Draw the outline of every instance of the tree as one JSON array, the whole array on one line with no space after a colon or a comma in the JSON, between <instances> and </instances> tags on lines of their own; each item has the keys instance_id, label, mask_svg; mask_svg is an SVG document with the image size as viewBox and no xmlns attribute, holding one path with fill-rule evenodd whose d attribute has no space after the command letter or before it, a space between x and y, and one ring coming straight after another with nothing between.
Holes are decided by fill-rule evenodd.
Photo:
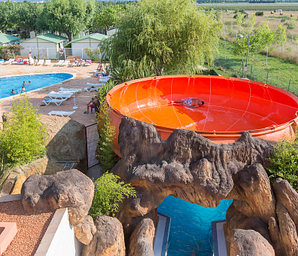
<instances>
[{"instance_id":1,"label":"tree","mask_svg":"<svg viewBox=\"0 0 298 256\"><path fill-rule=\"evenodd\" d=\"M106 35L109 29L115 25L116 20L118 16L118 14L121 10L120 6L116 4L112 4L106 5L101 4L98 14L95 15L93 23L93 28L96 28L103 29Z\"/></svg>"},{"instance_id":2,"label":"tree","mask_svg":"<svg viewBox=\"0 0 298 256\"><path fill-rule=\"evenodd\" d=\"M279 25L278 29L275 31L271 31L270 27L269 29L268 20L266 23L265 21L261 27L260 25L256 32L255 36L258 40L259 44L261 48L261 51L263 48L266 52L266 66L267 64L268 53L275 49L278 45L283 45L286 41L286 35L285 28Z\"/></svg>"},{"instance_id":3,"label":"tree","mask_svg":"<svg viewBox=\"0 0 298 256\"><path fill-rule=\"evenodd\" d=\"M292 41L293 43L293 31L296 27L297 26L297 22L294 18L290 18L290 21L291 22L287 23L287 28L290 29L291 29Z\"/></svg>"},{"instance_id":4,"label":"tree","mask_svg":"<svg viewBox=\"0 0 298 256\"><path fill-rule=\"evenodd\" d=\"M19 54L20 50L23 49L24 49L24 47L20 45L16 44L12 45L9 45L3 46L3 50L2 48L1 53L2 58L7 59L14 58L16 54Z\"/></svg>"},{"instance_id":5,"label":"tree","mask_svg":"<svg viewBox=\"0 0 298 256\"><path fill-rule=\"evenodd\" d=\"M11 165L22 164L29 162L43 155L46 151L45 146L46 136L46 132L45 128L39 119L36 108L34 108L29 100L26 96L20 95L12 104L12 116L7 121L3 123L3 129L1 132L1 136L2 138L0 146L1 152L4 156L4 162Z\"/></svg>"},{"instance_id":6,"label":"tree","mask_svg":"<svg viewBox=\"0 0 298 256\"><path fill-rule=\"evenodd\" d=\"M96 47L93 51L90 47L86 47L85 49L84 47L84 50L89 58L92 60L94 59L92 58L97 58L99 56L100 52L99 48Z\"/></svg>"},{"instance_id":7,"label":"tree","mask_svg":"<svg viewBox=\"0 0 298 256\"><path fill-rule=\"evenodd\" d=\"M86 1L84 0L54 0L46 2L44 13L46 19L47 25L50 31L54 32L65 33L68 37L69 41L73 40L73 35L76 35L83 30L87 28L88 24L92 21L94 13L94 8L95 4L93 0Z\"/></svg>"},{"instance_id":8,"label":"tree","mask_svg":"<svg viewBox=\"0 0 298 256\"><path fill-rule=\"evenodd\" d=\"M213 53L216 49L216 44L218 41L221 24L218 20L214 19L214 13L206 14L198 7L197 3L190 0L143 0L133 5L129 5L125 11L120 14L116 24L118 30L116 34L105 40L101 46L101 50L103 54L103 59L109 57L110 62L114 68L120 67L125 60L127 62L131 60L139 64L145 58L149 65L153 66L153 71L156 75L167 74L194 73L199 70L199 64L203 64L205 61L212 62L213 58Z\"/></svg>"},{"instance_id":9,"label":"tree","mask_svg":"<svg viewBox=\"0 0 298 256\"><path fill-rule=\"evenodd\" d=\"M13 14L15 9L16 3L8 1L6 2L0 2L0 29L1 31L5 31L9 28L12 28L14 23L12 21L12 14Z\"/></svg>"}]
</instances>

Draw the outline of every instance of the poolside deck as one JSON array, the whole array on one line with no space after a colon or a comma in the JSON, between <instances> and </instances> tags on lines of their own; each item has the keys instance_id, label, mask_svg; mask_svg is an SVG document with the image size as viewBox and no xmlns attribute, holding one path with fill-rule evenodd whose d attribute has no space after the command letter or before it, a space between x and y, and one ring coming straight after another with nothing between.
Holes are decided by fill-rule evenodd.
<instances>
[{"instance_id":1,"label":"poolside deck","mask_svg":"<svg viewBox=\"0 0 298 256\"><path fill-rule=\"evenodd\" d=\"M40 106L44 97L51 91L59 91L59 87L69 88L73 87L83 89L80 93L76 94L77 104L78 108L71 118L85 125L91 124L95 122L95 113L83 114L86 110L87 106L86 105L96 93L91 91L90 93L83 91L86 86L87 82L92 83L98 83L98 78L94 76L93 70L95 70L98 64L94 62L92 65L85 67L54 67L54 62L49 66L15 65L0 65L0 76L29 74L40 73L64 72L69 73L76 74L76 78L59 85L55 85L44 89L41 89L36 92L28 92L27 95L34 106L39 106L39 113L43 114L47 114L51 111L73 111L74 103L72 99L67 100L59 106L52 104L48 106ZM11 111L11 104L13 101L12 97L9 99L0 99L0 116L3 112L7 112ZM20 81L20 88L22 84L22 81Z\"/></svg>"}]
</instances>

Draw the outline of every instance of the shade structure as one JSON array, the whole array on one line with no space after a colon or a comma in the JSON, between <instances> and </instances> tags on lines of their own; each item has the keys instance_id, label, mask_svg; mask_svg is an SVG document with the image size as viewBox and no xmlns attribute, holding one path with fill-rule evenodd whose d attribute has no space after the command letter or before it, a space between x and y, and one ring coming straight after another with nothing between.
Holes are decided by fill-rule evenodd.
<instances>
[{"instance_id":1,"label":"shade structure","mask_svg":"<svg viewBox=\"0 0 298 256\"><path fill-rule=\"evenodd\" d=\"M159 132L162 140L166 140L175 129L183 129L196 131L205 137L216 143L232 143L238 139L243 131L249 131L253 136L269 140L279 141L284 138L289 139L293 136L295 127L297 123L298 98L292 94L282 89L264 83L242 79L218 76L182 75L145 78L131 81L115 86L106 97L107 103L110 107L110 116L113 124L116 128L115 150L119 155L118 142L119 125L123 116L131 117L144 122L154 124ZM190 107L184 104L174 104L183 100L195 98L204 101L204 105L197 107Z\"/></svg>"}]
</instances>

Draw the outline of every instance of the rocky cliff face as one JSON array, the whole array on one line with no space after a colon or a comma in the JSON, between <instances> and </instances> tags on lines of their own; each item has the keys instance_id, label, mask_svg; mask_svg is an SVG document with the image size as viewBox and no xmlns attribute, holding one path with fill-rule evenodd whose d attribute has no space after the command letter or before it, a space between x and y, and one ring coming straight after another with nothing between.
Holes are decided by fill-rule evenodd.
<instances>
[{"instance_id":1,"label":"rocky cliff face","mask_svg":"<svg viewBox=\"0 0 298 256\"><path fill-rule=\"evenodd\" d=\"M245 244L249 244L251 248L265 248L257 255L298 255L297 227L298 223L298 195L285 180L277 180L274 184L272 189L264 167L269 163L265 162L276 143L253 138L248 132L244 132L239 140L232 144L216 144L205 138L196 132L184 130L175 130L167 141L161 141L159 134L153 125L125 117L121 121L119 139L119 147L122 158L111 171L136 187L137 198L128 199L123 205L118 217L124 226L126 238L126 244L129 248L128 239L137 227L137 231L143 219L152 219L155 224L156 209L166 196L170 195L207 207L216 207L222 199L235 199L227 212L226 238L230 255L247 255ZM267 240L266 245L261 241ZM136 251L130 247L129 251Z\"/></svg>"}]
</instances>

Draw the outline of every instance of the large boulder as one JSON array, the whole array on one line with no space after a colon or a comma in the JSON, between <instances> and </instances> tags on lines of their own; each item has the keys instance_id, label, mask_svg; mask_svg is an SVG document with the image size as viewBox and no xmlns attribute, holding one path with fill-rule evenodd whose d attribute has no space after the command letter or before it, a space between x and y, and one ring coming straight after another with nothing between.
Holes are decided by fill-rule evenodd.
<instances>
[{"instance_id":1,"label":"large boulder","mask_svg":"<svg viewBox=\"0 0 298 256\"><path fill-rule=\"evenodd\" d=\"M154 246L155 226L153 220L148 218L144 218L138 225L135 229L130 237L129 255L132 256L138 256L142 255L147 256L154 256Z\"/></svg>"},{"instance_id":2,"label":"large boulder","mask_svg":"<svg viewBox=\"0 0 298 256\"><path fill-rule=\"evenodd\" d=\"M84 245L80 256L125 256L125 248L123 228L121 223L118 219L102 215L104 216L98 216L95 221L95 225L97 230L92 240L89 245Z\"/></svg>"},{"instance_id":3,"label":"large boulder","mask_svg":"<svg viewBox=\"0 0 298 256\"><path fill-rule=\"evenodd\" d=\"M48 136L48 139L46 143L47 155L49 159L58 162L78 162L75 168L76 168L85 173L87 170L86 145L85 126L70 118L56 116L42 115L41 118L41 122L45 125Z\"/></svg>"},{"instance_id":4,"label":"large boulder","mask_svg":"<svg viewBox=\"0 0 298 256\"><path fill-rule=\"evenodd\" d=\"M21 191L22 199L22 204L25 210L32 212L37 212L50 210L54 210L60 208L68 207L70 225L76 225L83 222L91 206L94 193L94 186L92 180L78 170L73 169L57 173L53 175L31 175L24 183Z\"/></svg>"},{"instance_id":5,"label":"large boulder","mask_svg":"<svg viewBox=\"0 0 298 256\"><path fill-rule=\"evenodd\" d=\"M275 253L273 248L272 245L257 232L253 230L247 230L235 229L232 236L231 245L230 256L275 256Z\"/></svg>"},{"instance_id":6,"label":"large boulder","mask_svg":"<svg viewBox=\"0 0 298 256\"><path fill-rule=\"evenodd\" d=\"M77 239L82 243L86 245L89 245L92 240L94 235L96 232L96 228L93 221L92 217L88 215L88 216L85 217L84 222L74 226L74 232Z\"/></svg>"}]
</instances>

